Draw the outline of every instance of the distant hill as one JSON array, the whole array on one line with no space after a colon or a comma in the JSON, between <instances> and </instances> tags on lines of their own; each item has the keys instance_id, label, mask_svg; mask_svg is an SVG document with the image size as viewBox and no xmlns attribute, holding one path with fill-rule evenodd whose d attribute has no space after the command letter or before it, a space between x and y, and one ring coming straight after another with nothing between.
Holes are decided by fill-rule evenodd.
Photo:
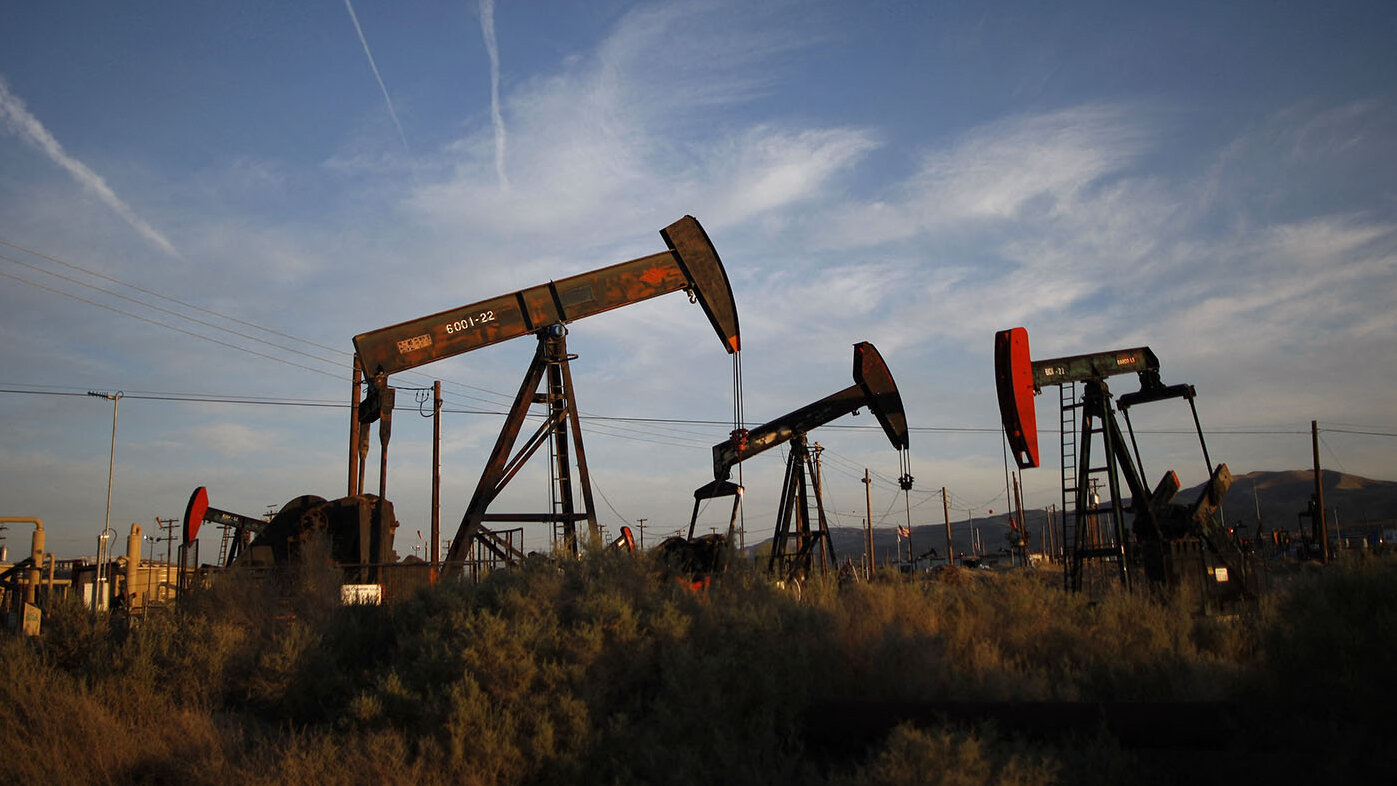
<instances>
[{"instance_id":1,"label":"distant hill","mask_svg":"<svg viewBox=\"0 0 1397 786\"><path fill-rule=\"evenodd\" d=\"M1298 514L1304 511L1314 490L1313 472L1308 469L1278 472L1255 472L1235 477L1233 485L1224 503L1224 515L1230 524L1243 523L1249 531L1254 531L1259 506L1261 521L1266 529L1295 529L1299 527ZM1340 530L1358 532L1397 526L1397 482L1370 479L1325 469L1322 473L1326 511L1332 528L1336 513ZM1194 488L1190 497L1196 497L1199 492Z\"/></svg>"},{"instance_id":2,"label":"distant hill","mask_svg":"<svg viewBox=\"0 0 1397 786\"><path fill-rule=\"evenodd\" d=\"M1297 514L1304 512L1314 487L1312 470L1290 470L1286 471L1259 471L1236 476L1222 508L1227 522L1248 534L1255 533L1259 510L1264 530L1296 530L1302 526ZM1331 535L1335 533L1334 517L1337 510L1338 532L1347 537L1397 527L1397 482L1370 479L1325 469L1322 474ZM1007 546L1008 520L1007 514L974 518L985 552L992 554ZM944 558L947 531L943 522L931 524L913 524L911 541L914 554L920 556L933 548ZM904 560L907 552L906 540L898 541L894 528L901 523L894 517L875 528L874 547L880 565L900 552ZM830 535L839 560L849 557L857 564L865 548L865 531L851 527L833 527ZM968 553L971 545L970 521L963 519L951 521L952 539L958 554ZM1037 552L1046 515L1040 508L1026 511L1031 549ZM1201 492L1201 485L1180 492L1179 501L1195 501ZM770 528L754 547L760 551L770 546ZM748 543L754 542L750 527Z\"/></svg>"}]
</instances>

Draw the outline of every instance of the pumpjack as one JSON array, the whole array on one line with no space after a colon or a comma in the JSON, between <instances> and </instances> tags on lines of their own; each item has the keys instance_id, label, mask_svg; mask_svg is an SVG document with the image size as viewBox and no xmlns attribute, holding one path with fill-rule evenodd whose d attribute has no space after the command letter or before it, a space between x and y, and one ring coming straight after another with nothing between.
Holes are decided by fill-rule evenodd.
<instances>
[{"instance_id":1,"label":"pumpjack","mask_svg":"<svg viewBox=\"0 0 1397 786\"><path fill-rule=\"evenodd\" d=\"M899 483L904 491L912 487L908 456L908 431L903 404L895 382L878 350L869 342L854 344L853 385L750 430L737 429L729 439L713 446L714 481L697 489L688 535L690 543L695 543L694 532L700 506L705 501L729 496L734 497L728 537L730 541L743 488L730 480L732 469L741 462L780 445L790 443L768 571L789 579L807 576L817 553L821 567L837 563L822 500L819 476L807 442L807 432L865 407L872 412L902 460ZM812 496L817 511L813 529L809 513Z\"/></svg>"},{"instance_id":2,"label":"pumpjack","mask_svg":"<svg viewBox=\"0 0 1397 786\"><path fill-rule=\"evenodd\" d=\"M217 524L224 529L218 564L223 567L273 567L296 563L306 545L314 537L324 536L328 541L330 559L344 569L346 583L379 583L382 566L395 562L394 533L398 525L390 502L371 495L353 495L332 500L313 495L303 495L289 501L268 521L212 507L205 486L194 489L187 504L183 521L184 544L193 544L203 523Z\"/></svg>"},{"instance_id":3,"label":"pumpjack","mask_svg":"<svg viewBox=\"0 0 1397 786\"><path fill-rule=\"evenodd\" d=\"M697 220L687 215L659 232L668 250L356 335L356 369L369 383L364 403L358 403L358 384L354 385L357 415L351 419L351 441L358 458L351 458L351 485L357 485L368 448L368 424L379 419L382 455L386 455L393 389L388 386L388 375L526 335L534 335L538 345L447 554L446 569L461 569L474 542L508 563L518 557L485 527L486 522L547 522L562 527L565 548L577 552L577 523L585 521L594 534L598 530L570 366L566 325L577 320L681 290L701 306L728 354L740 352L737 312L727 274L708 236ZM553 443L556 493L553 509L543 513L489 513L491 504L542 445ZM548 411L542 424L512 457L530 405L543 403ZM571 455L575 456L581 511L574 500Z\"/></svg>"},{"instance_id":4,"label":"pumpjack","mask_svg":"<svg viewBox=\"0 0 1397 786\"><path fill-rule=\"evenodd\" d=\"M995 373L999 407L1006 438L1020 470L1040 466L1034 397L1046 386L1058 386L1061 399L1061 462L1064 524L1072 529L1063 539L1071 548L1064 562L1064 583L1068 590L1082 591L1085 567L1107 568L1128 589L1134 579L1132 568L1140 568L1149 585L1167 588L1189 583L1207 590L1204 595L1254 594L1257 580L1250 560L1220 520L1222 500L1233 480L1226 464L1212 465L1197 410L1193 385L1166 385L1161 381L1159 360L1148 346L1041 360L1031 359L1027 331L1020 327L995 334ZM1188 401L1209 477L1198 498L1188 505L1173 502L1181 489L1177 474L1170 469L1152 491L1145 486L1138 445L1128 413L1132 406L1180 398ZM1117 421L1107 378L1132 373L1138 376L1141 389L1115 399L1128 427L1124 434ZM1205 574L1211 574L1215 584L1227 583L1236 588L1233 592L1214 592L1208 587ZM1097 492L1104 473L1109 501L1103 504ZM1092 446L1094 436L1102 443L1102 458L1093 458ZM1129 493L1130 531L1125 529L1125 494ZM1083 388L1080 400L1075 393L1079 382Z\"/></svg>"}]
</instances>

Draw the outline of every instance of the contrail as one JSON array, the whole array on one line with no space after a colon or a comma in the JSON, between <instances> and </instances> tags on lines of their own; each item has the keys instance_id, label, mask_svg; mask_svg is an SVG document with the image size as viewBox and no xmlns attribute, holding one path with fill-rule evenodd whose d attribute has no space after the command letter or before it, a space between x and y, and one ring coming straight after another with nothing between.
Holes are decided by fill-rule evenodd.
<instances>
[{"instance_id":1,"label":"contrail","mask_svg":"<svg viewBox=\"0 0 1397 786\"><path fill-rule=\"evenodd\" d=\"M388 91L377 66L350 0L345 0L345 5L361 42L369 63L383 95L391 119L396 128L405 151L411 152Z\"/></svg>"},{"instance_id":2,"label":"contrail","mask_svg":"<svg viewBox=\"0 0 1397 786\"><path fill-rule=\"evenodd\" d=\"M479 0L482 33L490 62L491 92L491 116L495 137L495 162L497 174L502 187L507 188L509 184L505 169L506 133L500 109L499 98L499 56L494 21L494 0Z\"/></svg>"},{"instance_id":3,"label":"contrail","mask_svg":"<svg viewBox=\"0 0 1397 786\"><path fill-rule=\"evenodd\" d=\"M102 177L64 151L63 147L27 109L22 100L11 92L6 81L0 76L0 119L10 131L38 149L52 161L64 169L88 191L96 196L142 235L173 257L180 258L180 254L169 240L134 212L106 183Z\"/></svg>"}]
</instances>

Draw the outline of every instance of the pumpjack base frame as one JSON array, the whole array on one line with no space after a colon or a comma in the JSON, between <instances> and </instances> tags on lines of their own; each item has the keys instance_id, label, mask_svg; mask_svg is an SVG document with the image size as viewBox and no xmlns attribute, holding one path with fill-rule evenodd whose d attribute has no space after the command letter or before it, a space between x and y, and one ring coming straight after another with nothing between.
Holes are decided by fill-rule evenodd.
<instances>
[{"instance_id":1,"label":"pumpjack base frame","mask_svg":"<svg viewBox=\"0 0 1397 786\"><path fill-rule=\"evenodd\" d=\"M485 522L554 522L563 525L565 547L572 553L578 553L576 523L585 521L591 533L599 533L569 362L575 358L567 353L565 327L556 325L537 333L538 346L448 552L446 566L458 569L464 562L469 544L477 540ZM534 454L551 439L555 453L554 470L557 487L556 511L547 513L487 513L489 507ZM516 454L514 449L529 411L534 402L548 405L548 415ZM582 510L577 510L572 485L572 457L575 457ZM482 544L507 560L516 556L506 551L501 553L487 537ZM546 381L547 391L539 392Z\"/></svg>"}]
</instances>

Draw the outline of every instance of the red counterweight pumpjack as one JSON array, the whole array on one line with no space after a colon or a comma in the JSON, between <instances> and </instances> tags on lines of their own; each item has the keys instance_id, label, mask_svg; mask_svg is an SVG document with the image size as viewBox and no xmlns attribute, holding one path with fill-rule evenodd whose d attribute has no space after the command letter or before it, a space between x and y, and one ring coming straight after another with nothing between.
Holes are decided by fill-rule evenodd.
<instances>
[{"instance_id":1,"label":"red counterweight pumpjack","mask_svg":"<svg viewBox=\"0 0 1397 786\"><path fill-rule=\"evenodd\" d=\"M866 406L873 413L894 447L900 452L902 474L899 481L904 490L910 490L913 479L908 470L908 431L903 405L895 381L877 349L869 342L854 344L853 373L855 384L751 430L737 432L732 438L713 447L715 481L694 491L695 503L688 535L691 543L701 502L724 496L735 497L729 527L730 541L742 488L729 480L734 465L776 446L791 443L768 570L788 578L808 576L814 552L818 549L822 567L835 562L818 478L806 439L807 432ZM816 530L812 531L808 508L812 491L817 513Z\"/></svg>"},{"instance_id":2,"label":"red counterweight pumpjack","mask_svg":"<svg viewBox=\"0 0 1397 786\"><path fill-rule=\"evenodd\" d=\"M682 289L702 307L728 354L740 351L737 311L728 278L716 251L697 219L687 216L660 231L669 250L361 334L354 338L358 367L370 382L370 391L353 424L352 440L360 468L368 451L367 428L358 432L359 425L381 418L380 441L386 454L392 388L387 387L387 375L525 335L536 335L538 347L448 552L447 568L461 568L470 544L477 541L506 562L517 556L482 526L484 522L549 522L562 526L567 549L577 551L576 522L585 520L594 533L597 526L570 369L565 337L566 323ZM487 509L524 464L551 436L554 448L558 504L548 513L487 514ZM532 403L547 404L545 421L514 457L510 456ZM568 441L570 435L575 456L583 510L575 510ZM356 477L356 460L351 460L351 485Z\"/></svg>"},{"instance_id":3,"label":"red counterweight pumpjack","mask_svg":"<svg viewBox=\"0 0 1397 786\"><path fill-rule=\"evenodd\" d=\"M1212 467L1194 401L1196 394L1192 385L1164 385L1160 379L1158 358L1147 346L1037 361L1030 357L1027 331L1023 327L997 332L995 342L996 389L1005 433L1020 470L1040 465L1034 397L1045 386L1059 386L1062 396L1062 463L1064 524L1072 529L1064 539L1071 549L1065 561L1065 583L1072 591L1081 591L1085 563L1114 564L1122 584L1129 586L1131 563L1142 566L1150 583L1172 585L1202 577L1200 539L1235 577L1245 593L1250 591L1249 562L1217 516L1232 478L1225 463ZM1188 400L1210 478L1199 499L1191 507L1172 503L1180 488L1177 475L1169 470L1152 493L1144 484L1138 447L1128 413L1133 405L1177 398ZM1119 408L1125 415L1133 456L1115 419L1106 378L1131 373L1139 375L1141 390L1118 397ZM1128 538L1124 525L1122 478L1130 497L1133 541ZM1110 499L1104 507L1093 490L1094 476L1105 473ZM1092 467L1092 435L1102 437L1104 466ZM1084 384L1081 400L1075 400L1076 383Z\"/></svg>"},{"instance_id":4,"label":"red counterweight pumpjack","mask_svg":"<svg viewBox=\"0 0 1397 786\"><path fill-rule=\"evenodd\" d=\"M376 583L381 581L381 567L394 561L394 534L398 525L391 502L369 495L355 495L328 501L315 495L303 495L289 501L268 521L210 507L206 487L200 486L194 490L187 504L184 519L184 544L192 544L202 523L216 524L224 528L218 563L222 567L269 567L293 564L299 559L304 548L314 537L325 536L330 559L344 570L344 580L349 583Z\"/></svg>"}]
</instances>

